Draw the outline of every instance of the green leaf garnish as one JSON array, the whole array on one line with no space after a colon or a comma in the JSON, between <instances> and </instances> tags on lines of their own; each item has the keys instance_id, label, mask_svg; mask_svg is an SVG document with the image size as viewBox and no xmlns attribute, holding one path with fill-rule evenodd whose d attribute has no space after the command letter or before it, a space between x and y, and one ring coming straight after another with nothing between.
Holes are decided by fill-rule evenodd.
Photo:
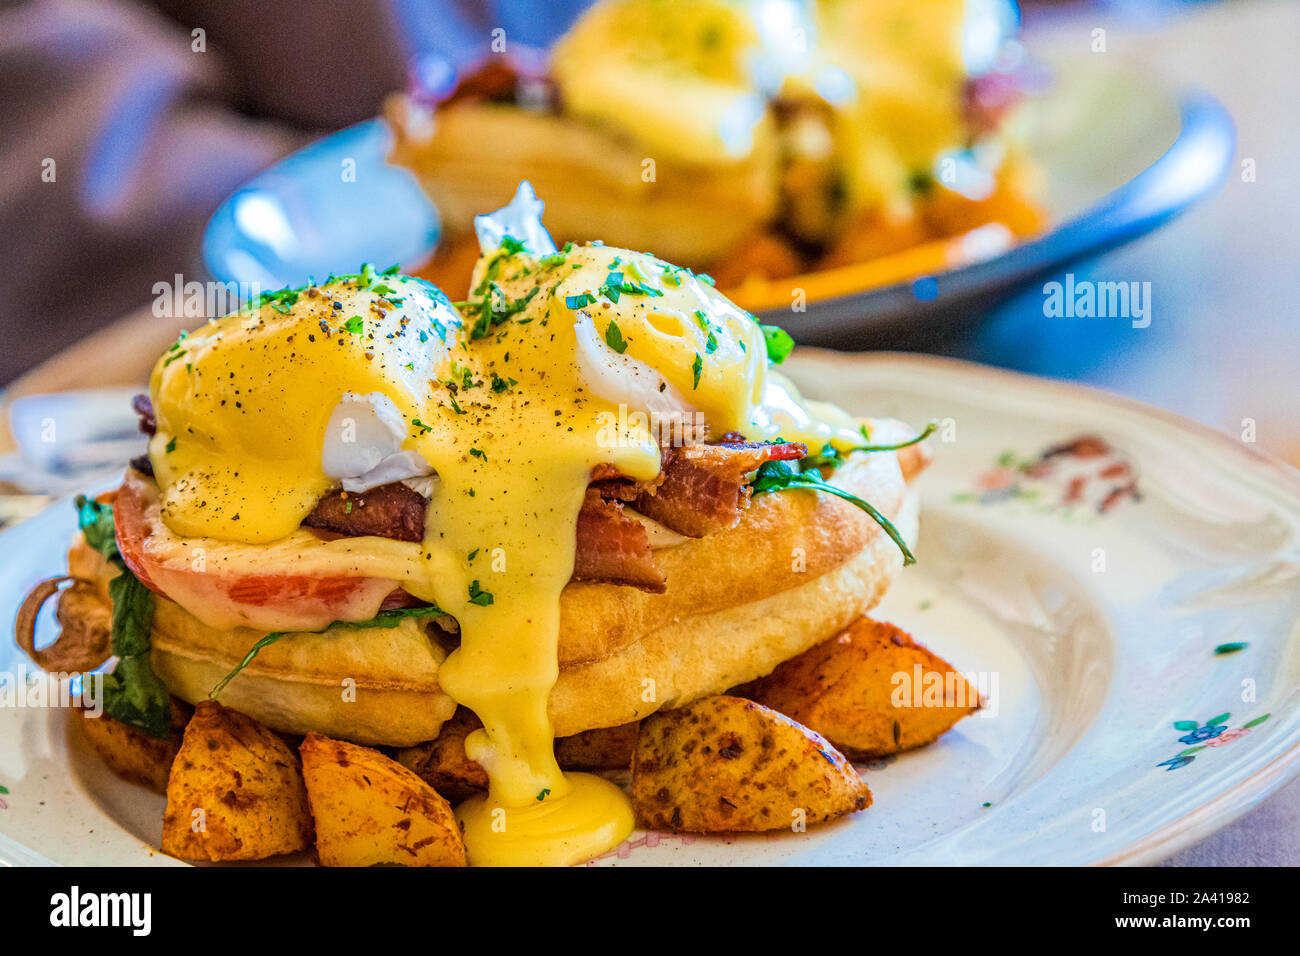
<instances>
[{"instance_id":1,"label":"green leaf garnish","mask_svg":"<svg viewBox=\"0 0 1300 956\"><path fill-rule=\"evenodd\" d=\"M168 739L171 734L171 706L169 691L152 669L150 659L154 597L125 564L116 545L112 507L79 495L75 500L80 528L87 543L121 571L109 582L109 590L113 605L111 645L118 662L113 672L104 678L104 710L112 717L158 739Z\"/></svg>"},{"instance_id":2,"label":"green leaf garnish","mask_svg":"<svg viewBox=\"0 0 1300 956\"><path fill-rule=\"evenodd\" d=\"M474 580L469 586L468 590L469 600L471 604L483 607L492 606L494 599L492 593L485 591L480 588L478 580Z\"/></svg>"},{"instance_id":3,"label":"green leaf garnish","mask_svg":"<svg viewBox=\"0 0 1300 956\"><path fill-rule=\"evenodd\" d=\"M488 282L486 293L480 301L463 303L472 315L476 311L478 316L470 330L471 341L483 338L490 334L494 328L523 311L539 290L538 287L531 288L523 297L512 301L507 298L503 290L494 282Z\"/></svg>"},{"instance_id":4,"label":"green leaf garnish","mask_svg":"<svg viewBox=\"0 0 1300 956\"><path fill-rule=\"evenodd\" d=\"M623 355L627 348L627 343L622 336L620 328L612 318L605 332L605 340L608 346L616 352Z\"/></svg>"},{"instance_id":5,"label":"green leaf garnish","mask_svg":"<svg viewBox=\"0 0 1300 956\"><path fill-rule=\"evenodd\" d=\"M937 430L939 426L938 421L930 421L920 433L907 440L892 444L876 445L869 444L857 447L851 450L869 452L896 451L919 443L927 438ZM864 438L871 441L865 425L860 428Z\"/></svg>"},{"instance_id":6,"label":"green leaf garnish","mask_svg":"<svg viewBox=\"0 0 1300 956\"><path fill-rule=\"evenodd\" d=\"M905 566L916 563L916 559L895 526L870 503L830 483L816 470L799 471L796 465L787 461L767 461L761 465L752 484L754 493L774 492L795 488L805 488L824 492L840 498L853 504L868 514L891 538L903 554Z\"/></svg>"},{"instance_id":7,"label":"green leaf garnish","mask_svg":"<svg viewBox=\"0 0 1300 956\"><path fill-rule=\"evenodd\" d=\"M778 326L759 324L764 337L768 358L771 364L778 365L784 362L795 346L795 342L788 332Z\"/></svg>"},{"instance_id":8,"label":"green leaf garnish","mask_svg":"<svg viewBox=\"0 0 1300 956\"><path fill-rule=\"evenodd\" d=\"M391 609L379 612L374 618L357 622L335 621L322 630L307 632L271 632L256 641L239 663L209 691L208 698L214 700L237 675L251 663L262 649L292 633L324 634L337 629L354 630L376 628L392 629L407 619L429 618L447 616L436 604L420 607Z\"/></svg>"}]
</instances>

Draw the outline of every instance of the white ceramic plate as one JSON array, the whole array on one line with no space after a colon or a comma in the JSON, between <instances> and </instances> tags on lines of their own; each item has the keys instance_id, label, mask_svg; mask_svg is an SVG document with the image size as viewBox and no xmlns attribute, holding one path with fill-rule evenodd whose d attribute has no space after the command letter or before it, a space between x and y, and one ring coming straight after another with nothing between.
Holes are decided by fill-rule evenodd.
<instances>
[{"instance_id":1,"label":"white ceramic plate","mask_svg":"<svg viewBox=\"0 0 1300 956\"><path fill-rule=\"evenodd\" d=\"M905 356L846 356L806 351L787 365L805 391L865 414L943 421L934 466L921 481L924 508L918 565L906 572L878 610L995 692L986 713L968 718L932 747L861 766L876 801L867 812L802 834L709 838L639 833L600 864L1063 864L1152 862L1224 825L1300 771L1300 474L1229 438L1160 411L1100 393L946 360ZM114 778L85 749L64 711L0 708L0 859L13 863L175 864L155 850L163 807L161 798ZM32 582L61 571L74 516L65 502L0 535L0 608L13 609ZM5 669L19 666L14 650L0 653ZM1215 653L1221 645L1242 644L1240 651Z\"/></svg>"}]
</instances>

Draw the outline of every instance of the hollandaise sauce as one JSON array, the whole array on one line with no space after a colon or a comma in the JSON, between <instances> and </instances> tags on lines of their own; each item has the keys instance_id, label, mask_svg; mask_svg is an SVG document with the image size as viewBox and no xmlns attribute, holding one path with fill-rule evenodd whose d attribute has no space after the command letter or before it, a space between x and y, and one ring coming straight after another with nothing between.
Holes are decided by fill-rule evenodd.
<instances>
[{"instance_id":1,"label":"hollandaise sauce","mask_svg":"<svg viewBox=\"0 0 1300 956\"><path fill-rule=\"evenodd\" d=\"M176 534L262 544L294 534L321 495L343 481L421 479L429 495L423 542L373 540L349 551L350 571L390 577L418 598L436 604L459 624L459 643L438 676L447 694L476 713L484 726L466 741L467 754L486 769L490 790L458 807L471 864L573 864L613 848L634 826L630 804L620 789L598 776L562 773L556 761L547 701L557 678L561 593L573 574L577 519L594 466L611 464L631 479L652 479L662 464L655 416L678 414L707 422L708 431L851 447L862 442L856 423L842 413L805 402L768 367L763 329L701 278L642 253L591 245L555 249L537 223L529 243L503 233L477 266L468 300L457 306L423 280L369 271L270 296L253 308L225 317L177 342L158 362L150 382L158 428L150 446L164 521ZM338 464L337 444L359 417L350 402L386 424L393 442L349 469Z\"/></svg>"}]
</instances>

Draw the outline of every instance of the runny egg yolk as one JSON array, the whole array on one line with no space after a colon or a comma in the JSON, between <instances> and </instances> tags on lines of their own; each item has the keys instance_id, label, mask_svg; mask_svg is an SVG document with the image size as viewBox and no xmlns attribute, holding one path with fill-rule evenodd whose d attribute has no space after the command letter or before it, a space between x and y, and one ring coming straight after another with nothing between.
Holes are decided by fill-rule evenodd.
<instances>
[{"instance_id":1,"label":"runny egg yolk","mask_svg":"<svg viewBox=\"0 0 1300 956\"><path fill-rule=\"evenodd\" d=\"M478 715L484 726L468 738L465 749L488 772L489 792L458 807L472 864L566 864L585 860L617 846L633 829L633 811L621 790L598 776L562 773L555 760L547 701L558 674L560 595L573 573L576 522L594 466L610 463L629 478L651 479L660 471L659 443L652 422L621 407L607 387L593 392L579 356L578 329L590 322L611 355L627 356L702 415L712 436L738 430L752 437L853 444L852 422L812 407L768 371L761 327L699 278L644 254L586 245L545 257L505 248L479 261L471 301L458 313L442 293L418 278L362 275L282 295L255 310L226 316L180 341L158 361L150 383L158 427L149 449L161 492L163 521L177 534L259 544L279 540L297 529L321 495L337 484L321 463L328 429L346 426L336 413L344 394L386 396L406 420L405 449L417 453L435 471L422 545L375 541L386 573L420 599L435 603L459 622L460 642L438 674L444 691Z\"/></svg>"}]
</instances>

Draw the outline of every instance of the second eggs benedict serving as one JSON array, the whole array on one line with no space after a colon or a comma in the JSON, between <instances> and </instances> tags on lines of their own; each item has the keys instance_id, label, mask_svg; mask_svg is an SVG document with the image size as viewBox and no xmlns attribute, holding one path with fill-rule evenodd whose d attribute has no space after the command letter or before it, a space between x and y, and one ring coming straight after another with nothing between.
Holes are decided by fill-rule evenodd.
<instances>
[{"instance_id":1,"label":"second eggs benedict serving","mask_svg":"<svg viewBox=\"0 0 1300 956\"><path fill-rule=\"evenodd\" d=\"M133 671L141 727L158 704L157 683L191 703L212 696L274 729L401 748L432 739L460 704L483 723L466 741L466 754L487 772L489 791L456 807L471 864L567 864L605 853L631 833L634 815L623 790L600 776L562 772L553 753L556 737L623 724L760 677L833 634L874 605L910 552L917 506L905 482L926 463L914 432L895 422L859 420L832 406L806 400L775 370L793 343L719 295L709 280L647 254L593 244L556 247L540 224L542 206L525 183L509 207L477 221L482 254L465 301L455 302L424 280L372 270L270 295L179 340L156 364L141 413L151 437L148 456L135 462L113 504L116 540L128 574L153 594L148 646ZM103 563L96 574L105 586L117 571Z\"/></svg>"}]
</instances>

